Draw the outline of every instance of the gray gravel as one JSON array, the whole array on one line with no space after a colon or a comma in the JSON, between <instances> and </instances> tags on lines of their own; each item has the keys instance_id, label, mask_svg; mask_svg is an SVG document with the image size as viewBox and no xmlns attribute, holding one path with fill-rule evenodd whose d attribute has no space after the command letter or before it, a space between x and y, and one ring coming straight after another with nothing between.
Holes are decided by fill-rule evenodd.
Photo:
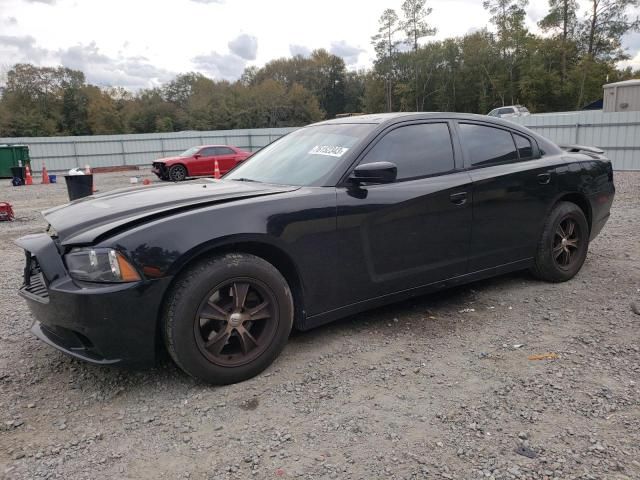
<instances>
[{"instance_id":1,"label":"gray gravel","mask_svg":"<svg viewBox=\"0 0 640 480\"><path fill-rule=\"evenodd\" d=\"M56 478L73 479L149 478L234 479L261 478L349 479L639 479L640 473L640 320L631 307L640 303L640 174L617 173L618 191L610 223L591 247L584 269L574 280L557 286L536 281L525 273L514 274L379 309L305 333L294 333L282 356L263 375L236 386L210 387L194 382L165 360L157 368L144 371L95 367L71 359L40 343L28 332L32 318L16 292L21 280L23 254L10 240L46 226L37 211L65 200L64 185L10 188L1 180L0 199L14 203L18 220L0 227L0 479ZM103 190L128 185L129 174L97 175L97 187ZM555 354L557 359L531 360L530 355Z\"/></svg>"}]
</instances>

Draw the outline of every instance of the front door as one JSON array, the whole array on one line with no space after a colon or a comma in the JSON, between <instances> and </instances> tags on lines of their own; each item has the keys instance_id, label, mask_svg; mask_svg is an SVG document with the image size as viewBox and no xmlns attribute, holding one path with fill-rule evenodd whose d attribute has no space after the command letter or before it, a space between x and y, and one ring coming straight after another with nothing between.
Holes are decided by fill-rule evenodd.
<instances>
[{"instance_id":1,"label":"front door","mask_svg":"<svg viewBox=\"0 0 640 480\"><path fill-rule=\"evenodd\" d=\"M193 175L211 175L213 171L213 164L215 157L215 147L205 147L200 150L197 157L192 160L193 167L191 170Z\"/></svg>"},{"instance_id":2,"label":"front door","mask_svg":"<svg viewBox=\"0 0 640 480\"><path fill-rule=\"evenodd\" d=\"M337 188L337 230L339 241L339 257L345 277L339 282L347 287L337 297L346 304L348 299L360 301L425 285L466 273L472 214L471 181L467 172L457 170L456 160L461 154L452 141L450 123L438 122L406 124L386 131L364 154L357 164L386 161L396 164L399 172L395 183L376 185L349 185Z\"/></svg>"}]
</instances>

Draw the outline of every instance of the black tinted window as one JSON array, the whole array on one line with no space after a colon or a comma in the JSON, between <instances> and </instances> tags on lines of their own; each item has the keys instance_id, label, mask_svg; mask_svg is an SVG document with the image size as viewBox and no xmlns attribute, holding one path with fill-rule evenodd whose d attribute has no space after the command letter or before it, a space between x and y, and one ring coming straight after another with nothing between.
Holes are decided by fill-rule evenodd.
<instances>
[{"instance_id":1,"label":"black tinted window","mask_svg":"<svg viewBox=\"0 0 640 480\"><path fill-rule=\"evenodd\" d=\"M520 159L523 160L533 158L533 150L531 142L526 138L518 134L514 134L514 137L518 151Z\"/></svg>"},{"instance_id":2,"label":"black tinted window","mask_svg":"<svg viewBox=\"0 0 640 480\"><path fill-rule=\"evenodd\" d=\"M483 165L517 160L517 154L511 133L505 130L479 125L462 123L460 127L462 141L470 158L470 162L472 166L479 166Z\"/></svg>"},{"instance_id":3,"label":"black tinted window","mask_svg":"<svg viewBox=\"0 0 640 480\"><path fill-rule=\"evenodd\" d=\"M235 152L231 149L227 147L216 147L216 155L228 155L235 154Z\"/></svg>"},{"instance_id":4,"label":"black tinted window","mask_svg":"<svg viewBox=\"0 0 640 480\"><path fill-rule=\"evenodd\" d=\"M212 156L216 155L214 146L202 149L199 153L200 155L205 157Z\"/></svg>"},{"instance_id":5,"label":"black tinted window","mask_svg":"<svg viewBox=\"0 0 640 480\"><path fill-rule=\"evenodd\" d=\"M361 164L385 161L396 164L398 168L398 180L413 178L446 172L454 169L454 161L453 150L448 125L444 123L411 125L398 128L386 134L372 149L361 162Z\"/></svg>"}]
</instances>

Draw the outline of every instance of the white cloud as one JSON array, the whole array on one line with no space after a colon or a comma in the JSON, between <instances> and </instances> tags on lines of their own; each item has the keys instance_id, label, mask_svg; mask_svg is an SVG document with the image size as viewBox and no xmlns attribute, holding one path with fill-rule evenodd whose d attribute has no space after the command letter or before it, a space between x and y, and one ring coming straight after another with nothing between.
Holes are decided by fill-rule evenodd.
<instances>
[{"instance_id":1,"label":"white cloud","mask_svg":"<svg viewBox=\"0 0 640 480\"><path fill-rule=\"evenodd\" d=\"M238 56L233 54L222 54L212 51L211 53L194 57L193 61L197 69L218 79L231 80L236 80L242 73L246 65L246 61Z\"/></svg>"},{"instance_id":2,"label":"white cloud","mask_svg":"<svg viewBox=\"0 0 640 480\"><path fill-rule=\"evenodd\" d=\"M366 50L361 48L349 45L346 41L342 40L337 42L331 42L330 53L342 57L347 65L352 65L357 63L359 58L360 54L366 52Z\"/></svg>"},{"instance_id":3,"label":"white cloud","mask_svg":"<svg viewBox=\"0 0 640 480\"><path fill-rule=\"evenodd\" d=\"M151 64L147 58L142 56L133 56L129 57L120 55L114 58L102 53L94 42L87 45L77 45L56 52L63 66L84 72L88 82L101 86L122 86L134 89L159 85L175 78L175 73Z\"/></svg>"},{"instance_id":4,"label":"white cloud","mask_svg":"<svg viewBox=\"0 0 640 480\"><path fill-rule=\"evenodd\" d=\"M304 57L309 57L311 53L311 49L305 46L301 45L294 44L290 44L289 47L289 51L292 56L300 55Z\"/></svg>"},{"instance_id":5,"label":"white cloud","mask_svg":"<svg viewBox=\"0 0 640 480\"><path fill-rule=\"evenodd\" d=\"M20 36L0 35L0 58L11 58L13 63L24 62L33 62L37 63L47 57L49 51L36 45L36 39L29 35Z\"/></svg>"},{"instance_id":6,"label":"white cloud","mask_svg":"<svg viewBox=\"0 0 640 480\"><path fill-rule=\"evenodd\" d=\"M237 37L228 43L229 50L234 54L246 60L256 60L258 45L257 37L246 34L242 34Z\"/></svg>"}]
</instances>

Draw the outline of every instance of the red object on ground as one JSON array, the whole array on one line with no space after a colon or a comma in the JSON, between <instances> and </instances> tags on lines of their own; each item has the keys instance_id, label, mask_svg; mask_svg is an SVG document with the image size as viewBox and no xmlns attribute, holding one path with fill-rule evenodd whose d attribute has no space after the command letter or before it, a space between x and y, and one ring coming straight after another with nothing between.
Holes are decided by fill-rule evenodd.
<instances>
[{"instance_id":1,"label":"red object on ground","mask_svg":"<svg viewBox=\"0 0 640 480\"><path fill-rule=\"evenodd\" d=\"M214 178L216 179L220 179L221 177L220 169L219 167L218 160L215 160L214 163Z\"/></svg>"},{"instance_id":2,"label":"red object on ground","mask_svg":"<svg viewBox=\"0 0 640 480\"><path fill-rule=\"evenodd\" d=\"M0 221L13 221L15 217L14 218L14 213L11 205L7 202L0 202Z\"/></svg>"},{"instance_id":3,"label":"red object on ground","mask_svg":"<svg viewBox=\"0 0 640 480\"><path fill-rule=\"evenodd\" d=\"M46 166L43 162L42 173L42 184L50 184L50 181L48 173L46 167Z\"/></svg>"},{"instance_id":4,"label":"red object on ground","mask_svg":"<svg viewBox=\"0 0 640 480\"><path fill-rule=\"evenodd\" d=\"M171 167L177 165L181 165L186 168L187 172L186 177L205 176L210 177L214 175L214 167L217 160L221 176L225 174L232 169L238 164L250 157L253 153L230 145L208 145L202 146L194 147L184 152L180 156L163 158L153 161L153 172L162 179L168 179L168 173Z\"/></svg>"},{"instance_id":5,"label":"red object on ground","mask_svg":"<svg viewBox=\"0 0 640 480\"><path fill-rule=\"evenodd\" d=\"M26 169L26 174L25 185L31 185L33 184L33 180L29 166L27 164Z\"/></svg>"},{"instance_id":6,"label":"red object on ground","mask_svg":"<svg viewBox=\"0 0 640 480\"><path fill-rule=\"evenodd\" d=\"M144 179L143 182L144 185L148 185L152 182L148 179Z\"/></svg>"}]
</instances>

